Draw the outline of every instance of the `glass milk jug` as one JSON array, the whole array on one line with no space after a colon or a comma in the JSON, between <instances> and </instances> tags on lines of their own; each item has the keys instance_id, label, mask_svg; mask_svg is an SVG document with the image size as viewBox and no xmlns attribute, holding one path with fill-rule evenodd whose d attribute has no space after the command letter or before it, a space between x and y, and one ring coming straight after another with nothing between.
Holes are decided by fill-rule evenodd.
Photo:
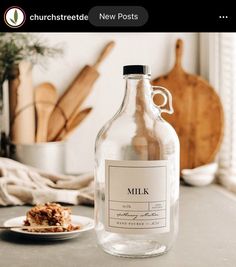
<instances>
[{"instance_id":1,"label":"glass milk jug","mask_svg":"<svg viewBox=\"0 0 236 267\"><path fill-rule=\"evenodd\" d=\"M178 230L179 198L179 141L176 133L172 126L161 117L161 112L173 113L171 93L166 89L158 86L150 86L150 70L148 66L138 65L131 65L123 67L123 72L126 85L124 99L119 110L114 116L100 131L96 139L95 152L95 227L98 243L105 252L115 255L129 257L148 257L166 253L172 246L176 238ZM163 101L160 105L156 105L153 100L154 95L159 95Z\"/></svg>"}]
</instances>

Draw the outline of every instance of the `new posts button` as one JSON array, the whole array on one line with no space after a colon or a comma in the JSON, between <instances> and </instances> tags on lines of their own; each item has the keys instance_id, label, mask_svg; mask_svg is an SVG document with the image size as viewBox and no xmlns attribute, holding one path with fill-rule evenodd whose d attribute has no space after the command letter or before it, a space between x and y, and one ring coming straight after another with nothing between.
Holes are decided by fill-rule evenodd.
<instances>
[{"instance_id":1,"label":"new posts button","mask_svg":"<svg viewBox=\"0 0 236 267\"><path fill-rule=\"evenodd\" d=\"M142 26L147 22L148 18L148 13L146 9L140 6L95 6L88 12L89 21L92 25L100 27L138 27Z\"/></svg>"}]
</instances>

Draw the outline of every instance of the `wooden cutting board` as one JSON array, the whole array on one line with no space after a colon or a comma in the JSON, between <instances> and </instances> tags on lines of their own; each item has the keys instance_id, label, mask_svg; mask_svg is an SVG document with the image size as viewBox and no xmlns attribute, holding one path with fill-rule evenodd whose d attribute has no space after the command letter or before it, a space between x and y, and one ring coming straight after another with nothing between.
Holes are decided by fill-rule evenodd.
<instances>
[{"instance_id":1,"label":"wooden cutting board","mask_svg":"<svg viewBox=\"0 0 236 267\"><path fill-rule=\"evenodd\" d=\"M219 149L223 135L224 122L222 105L218 96L210 84L199 76L187 73L182 69L181 61L183 50L183 40L178 39L176 43L176 61L174 67L169 73L154 80L152 84L166 87L171 92L173 99L174 115L163 114L163 118L169 122L175 129L180 139L181 161L181 170L185 168L192 168L209 163L213 161ZM157 103L158 100L153 99Z\"/></svg>"}]
</instances>

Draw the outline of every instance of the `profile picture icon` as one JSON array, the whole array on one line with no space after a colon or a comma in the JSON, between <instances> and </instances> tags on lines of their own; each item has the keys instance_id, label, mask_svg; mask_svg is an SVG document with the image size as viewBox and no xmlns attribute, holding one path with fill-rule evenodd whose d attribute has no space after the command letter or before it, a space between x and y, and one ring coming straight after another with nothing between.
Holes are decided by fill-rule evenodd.
<instances>
[{"instance_id":1,"label":"profile picture icon","mask_svg":"<svg viewBox=\"0 0 236 267\"><path fill-rule=\"evenodd\" d=\"M26 15L23 9L19 7L15 6L12 6L5 11L4 16L4 20L7 25L12 28L17 28L21 27L24 23L26 18Z\"/></svg>"}]
</instances>

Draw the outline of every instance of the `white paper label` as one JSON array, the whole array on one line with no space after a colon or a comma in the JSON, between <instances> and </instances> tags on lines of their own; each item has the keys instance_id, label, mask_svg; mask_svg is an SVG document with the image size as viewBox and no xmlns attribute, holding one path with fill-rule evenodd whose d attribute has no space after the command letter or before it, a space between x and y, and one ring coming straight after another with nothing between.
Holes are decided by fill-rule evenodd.
<instances>
[{"instance_id":1,"label":"white paper label","mask_svg":"<svg viewBox=\"0 0 236 267\"><path fill-rule=\"evenodd\" d=\"M169 232L170 222L170 180L168 170L168 161L164 160L150 161L126 161L106 160L106 186L105 209L105 229L110 232L132 234L161 233Z\"/></svg>"}]
</instances>

